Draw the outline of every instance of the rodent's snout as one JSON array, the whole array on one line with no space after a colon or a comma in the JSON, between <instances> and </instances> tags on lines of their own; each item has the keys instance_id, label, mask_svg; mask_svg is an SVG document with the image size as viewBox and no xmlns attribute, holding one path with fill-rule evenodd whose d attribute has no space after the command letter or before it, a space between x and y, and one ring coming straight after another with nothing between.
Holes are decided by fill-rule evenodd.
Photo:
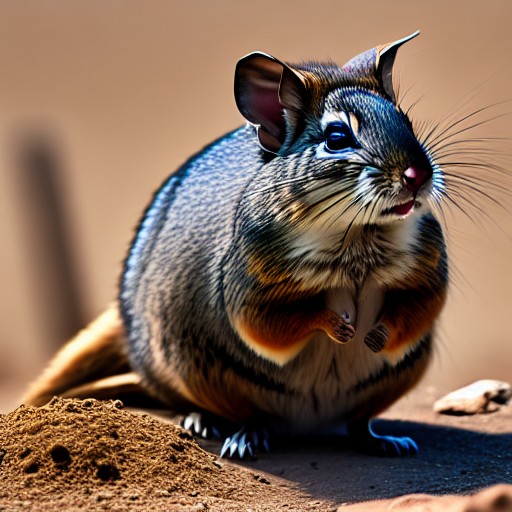
<instances>
[{"instance_id":1,"label":"rodent's snout","mask_svg":"<svg viewBox=\"0 0 512 512\"><path fill-rule=\"evenodd\" d=\"M410 166L404 171L403 176L403 181L406 188L410 191L416 196L421 188L432 176L432 171L433 170L418 166Z\"/></svg>"}]
</instances>

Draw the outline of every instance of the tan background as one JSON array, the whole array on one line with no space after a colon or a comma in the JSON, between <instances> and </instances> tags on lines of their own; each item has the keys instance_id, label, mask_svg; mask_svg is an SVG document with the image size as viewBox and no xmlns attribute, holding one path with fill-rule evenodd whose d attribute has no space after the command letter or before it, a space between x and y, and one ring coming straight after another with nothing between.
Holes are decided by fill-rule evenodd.
<instances>
[{"instance_id":1,"label":"tan background","mask_svg":"<svg viewBox=\"0 0 512 512\"><path fill-rule=\"evenodd\" d=\"M400 52L396 68L403 91L412 85L406 103L422 97L414 112L414 118L440 120L458 104L460 116L497 101L511 99L512 4L508 0L480 2L316 1L203 1L30 1L0 1L0 411L15 406L25 383L39 372L48 357L79 324L95 317L115 295L120 266L134 227L153 190L184 159L217 136L242 123L232 98L232 76L236 59L257 48L289 61L329 58L341 63L363 50L404 36L419 28L423 34ZM427 379L442 387L452 387L477 378L490 377L512 380L511 290L512 216L471 194L470 220L453 208L447 218L453 267L453 287L441 324L436 361ZM37 143L46 143L57 181L58 204L41 172L23 164L23 157ZM512 137L510 116L477 128L475 137ZM511 102L479 116L479 121L512 109ZM64 233L62 250L54 253L53 232ZM488 171L488 178L500 187L506 186L506 178ZM510 196L496 195L510 212ZM489 213L494 223L477 213L480 208ZM510 141L502 141L500 149L510 152ZM60 205L56 219L50 215L55 204ZM65 252L69 258L57 260Z\"/></svg>"}]
</instances>

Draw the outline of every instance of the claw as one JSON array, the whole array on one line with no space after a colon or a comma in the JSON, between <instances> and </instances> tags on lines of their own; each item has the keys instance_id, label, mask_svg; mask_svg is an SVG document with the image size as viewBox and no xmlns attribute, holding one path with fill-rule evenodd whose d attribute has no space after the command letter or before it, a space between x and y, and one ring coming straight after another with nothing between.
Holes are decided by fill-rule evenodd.
<instances>
[{"instance_id":1,"label":"claw","mask_svg":"<svg viewBox=\"0 0 512 512\"><path fill-rule=\"evenodd\" d=\"M251 431L252 443L255 447L258 447L259 443L259 438L258 431L256 430Z\"/></svg>"},{"instance_id":2,"label":"claw","mask_svg":"<svg viewBox=\"0 0 512 512\"><path fill-rule=\"evenodd\" d=\"M224 457L229 448L231 438L227 437L229 438L226 438L221 448L220 455L221 458L225 458Z\"/></svg>"},{"instance_id":3,"label":"claw","mask_svg":"<svg viewBox=\"0 0 512 512\"><path fill-rule=\"evenodd\" d=\"M201 415L197 413L194 416L194 433L198 435L201 431Z\"/></svg>"},{"instance_id":4,"label":"claw","mask_svg":"<svg viewBox=\"0 0 512 512\"><path fill-rule=\"evenodd\" d=\"M241 436L238 442L238 452L240 459L243 459L247 446L246 440L247 436L247 432L244 432Z\"/></svg>"},{"instance_id":5,"label":"claw","mask_svg":"<svg viewBox=\"0 0 512 512\"><path fill-rule=\"evenodd\" d=\"M411 438L405 437L382 436L378 436L374 434L373 438L369 440L365 450L374 455L390 457L405 457L419 454L419 449L416 443Z\"/></svg>"},{"instance_id":6,"label":"claw","mask_svg":"<svg viewBox=\"0 0 512 512\"><path fill-rule=\"evenodd\" d=\"M229 458L233 458L234 454L237 452L238 444L232 440L231 439L231 443L229 447Z\"/></svg>"},{"instance_id":7,"label":"claw","mask_svg":"<svg viewBox=\"0 0 512 512\"><path fill-rule=\"evenodd\" d=\"M190 430L192 434L202 437L206 439L212 437L220 439L222 436L218 427L213 424L222 421L209 413L191 412L182 420L181 424L183 428Z\"/></svg>"},{"instance_id":8,"label":"claw","mask_svg":"<svg viewBox=\"0 0 512 512\"><path fill-rule=\"evenodd\" d=\"M187 430L191 430L192 425L193 427L194 421L192 415L192 414L183 419L182 424L183 428L184 428Z\"/></svg>"},{"instance_id":9,"label":"claw","mask_svg":"<svg viewBox=\"0 0 512 512\"><path fill-rule=\"evenodd\" d=\"M250 457L254 457L255 451L262 446L266 452L270 452L269 440L268 442L269 434L267 430L260 430L247 427L243 427L242 429L233 435L225 439L220 452L220 457L223 458L225 457L232 458L236 455L241 459Z\"/></svg>"},{"instance_id":10,"label":"claw","mask_svg":"<svg viewBox=\"0 0 512 512\"><path fill-rule=\"evenodd\" d=\"M380 455L396 457L400 457L416 455L419 453L419 449L416 443L411 438L405 437L382 436L374 438L380 441L380 453L375 454Z\"/></svg>"},{"instance_id":11,"label":"claw","mask_svg":"<svg viewBox=\"0 0 512 512\"><path fill-rule=\"evenodd\" d=\"M383 435L379 435L373 432L371 425L367 422L361 421L357 421L347 425L350 435L353 440L356 447L362 451L371 455L390 457L404 457L418 455L419 449L415 441L408 437L400 437Z\"/></svg>"}]
</instances>

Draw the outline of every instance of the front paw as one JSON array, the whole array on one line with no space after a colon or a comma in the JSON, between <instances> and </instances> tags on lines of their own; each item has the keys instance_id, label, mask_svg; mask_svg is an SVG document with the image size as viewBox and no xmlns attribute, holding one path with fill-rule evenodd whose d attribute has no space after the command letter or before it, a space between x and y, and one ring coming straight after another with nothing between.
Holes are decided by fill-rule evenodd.
<instances>
[{"instance_id":1,"label":"front paw","mask_svg":"<svg viewBox=\"0 0 512 512\"><path fill-rule=\"evenodd\" d=\"M364 343L375 353L379 352L385 347L387 342L389 338L390 332L388 328L384 324L380 323L367 333L364 339Z\"/></svg>"},{"instance_id":2,"label":"front paw","mask_svg":"<svg viewBox=\"0 0 512 512\"><path fill-rule=\"evenodd\" d=\"M336 342L343 344L349 342L353 338L355 334L355 330L350 321L349 317L345 314L343 317L339 317L337 321L333 326L332 331L332 339Z\"/></svg>"}]
</instances>

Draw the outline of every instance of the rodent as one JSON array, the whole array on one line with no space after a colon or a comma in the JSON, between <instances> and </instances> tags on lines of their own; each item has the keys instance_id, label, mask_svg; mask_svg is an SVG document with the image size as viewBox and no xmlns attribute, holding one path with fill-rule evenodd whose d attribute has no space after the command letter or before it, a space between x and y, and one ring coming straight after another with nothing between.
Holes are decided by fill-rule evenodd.
<instances>
[{"instance_id":1,"label":"rodent","mask_svg":"<svg viewBox=\"0 0 512 512\"><path fill-rule=\"evenodd\" d=\"M127 360L151 394L173 408L202 414L189 416L184 423L198 433L228 431L221 455L242 457L268 446L268 432L294 436L313 432L344 422L355 446L370 453L401 455L417 453L417 445L409 438L376 435L369 421L418 383L431 357L434 327L447 295L448 263L442 228L431 209L442 195L443 175L397 102L392 83L392 68L398 48L415 35L368 50L342 66L313 62L292 66L261 52L252 53L238 61L235 74L235 102L248 124L222 137L190 159L164 183L145 212L123 267L119 299ZM31 394L32 401L44 386L36 385Z\"/></svg>"}]
</instances>

